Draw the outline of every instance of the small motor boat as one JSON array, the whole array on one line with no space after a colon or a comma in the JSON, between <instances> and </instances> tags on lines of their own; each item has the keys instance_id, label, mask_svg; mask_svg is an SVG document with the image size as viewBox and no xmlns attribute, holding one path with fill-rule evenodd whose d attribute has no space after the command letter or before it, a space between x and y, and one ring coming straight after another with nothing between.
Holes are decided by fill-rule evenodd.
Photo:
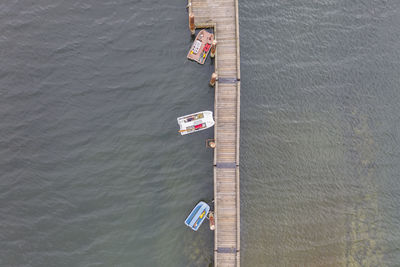
<instances>
[{"instance_id":1,"label":"small motor boat","mask_svg":"<svg viewBox=\"0 0 400 267\"><path fill-rule=\"evenodd\" d=\"M209 205L202 201L200 201L195 207L186 219L185 224L193 230L196 231L198 230L200 226L207 217L207 215L210 209Z\"/></svg>"},{"instance_id":2,"label":"small motor boat","mask_svg":"<svg viewBox=\"0 0 400 267\"><path fill-rule=\"evenodd\" d=\"M198 34L195 40L192 45L190 50L187 56L188 59L198 62L200 64L204 64L208 55L210 51L211 46L214 39L214 35L211 33L203 29Z\"/></svg>"},{"instance_id":3,"label":"small motor boat","mask_svg":"<svg viewBox=\"0 0 400 267\"><path fill-rule=\"evenodd\" d=\"M180 127L179 133L180 131L181 135L184 135L195 132L199 131L212 127L215 123L213 119L213 113L210 111L202 111L200 112L191 114L177 118L177 121Z\"/></svg>"}]
</instances>

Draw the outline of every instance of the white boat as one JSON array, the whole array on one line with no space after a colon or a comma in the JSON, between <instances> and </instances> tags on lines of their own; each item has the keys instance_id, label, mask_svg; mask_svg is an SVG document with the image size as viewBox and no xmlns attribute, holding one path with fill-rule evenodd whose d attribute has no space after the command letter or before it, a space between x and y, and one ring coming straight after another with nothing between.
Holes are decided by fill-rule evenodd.
<instances>
[{"instance_id":1,"label":"white boat","mask_svg":"<svg viewBox=\"0 0 400 267\"><path fill-rule=\"evenodd\" d=\"M215 123L213 119L213 115L212 111L203 111L199 112L187 115L177 118L177 121L180 127L179 133L180 132L182 136L183 135L184 135L196 132L212 127Z\"/></svg>"}]
</instances>

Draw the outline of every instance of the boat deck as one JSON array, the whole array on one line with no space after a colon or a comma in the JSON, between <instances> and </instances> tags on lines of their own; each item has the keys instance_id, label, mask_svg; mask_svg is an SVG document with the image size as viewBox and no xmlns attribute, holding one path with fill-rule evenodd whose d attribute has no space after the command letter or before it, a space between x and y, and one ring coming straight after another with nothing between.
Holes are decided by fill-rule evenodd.
<instances>
[{"instance_id":1,"label":"boat deck","mask_svg":"<svg viewBox=\"0 0 400 267\"><path fill-rule=\"evenodd\" d=\"M213 34L205 30L201 30L195 40L187 56L187 58L196 62L200 64L204 64L210 51L210 50L214 36Z\"/></svg>"},{"instance_id":2,"label":"boat deck","mask_svg":"<svg viewBox=\"0 0 400 267\"><path fill-rule=\"evenodd\" d=\"M214 185L215 213L214 266L218 267L227 266L240 266L240 198L239 175L239 149L240 127L240 66L238 8L238 0L189 0L189 13L194 15L196 28L214 28L214 38L218 41L215 58L215 71L218 77L215 87L215 105L214 109L215 129L214 135L216 146L214 153Z\"/></svg>"}]
</instances>

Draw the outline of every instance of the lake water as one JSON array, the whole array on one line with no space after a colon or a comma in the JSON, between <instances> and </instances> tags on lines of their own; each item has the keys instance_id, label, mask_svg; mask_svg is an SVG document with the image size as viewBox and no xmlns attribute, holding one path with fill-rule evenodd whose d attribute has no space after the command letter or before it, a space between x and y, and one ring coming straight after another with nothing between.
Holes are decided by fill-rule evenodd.
<instances>
[{"instance_id":1,"label":"lake water","mask_svg":"<svg viewBox=\"0 0 400 267\"><path fill-rule=\"evenodd\" d=\"M183 137L177 133L176 117L197 111L213 109L214 93L207 83L214 68L210 60L204 67L188 61L186 55L192 41L187 24L186 1L171 0L59 1L41 0L32 2L8 0L0 3L0 266L210 266L213 259L213 234L204 224L197 233L184 226L183 221L199 199L211 202L213 195L212 150L205 148L205 139L214 137L211 130ZM398 266L400 259L400 104L400 2L394 0L248 1L240 0L241 78L241 266Z\"/></svg>"}]
</instances>

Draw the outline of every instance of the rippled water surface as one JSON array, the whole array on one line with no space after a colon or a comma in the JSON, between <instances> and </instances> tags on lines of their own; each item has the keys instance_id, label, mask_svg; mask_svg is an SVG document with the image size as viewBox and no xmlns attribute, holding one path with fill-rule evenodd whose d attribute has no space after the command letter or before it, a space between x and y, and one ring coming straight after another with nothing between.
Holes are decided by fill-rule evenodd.
<instances>
[{"instance_id":1,"label":"rippled water surface","mask_svg":"<svg viewBox=\"0 0 400 267\"><path fill-rule=\"evenodd\" d=\"M204 67L185 60L192 40L187 27L186 1L131 0L103 1L28 1L8 0L0 4L0 266L209 266L213 258L213 234L205 225L196 233L184 226L183 221L198 200L211 201L213 196L212 151L206 149L204 140L213 136L213 130L182 137L177 132L176 116L213 108L214 92L207 84L214 65L209 61ZM242 95L241 130L241 266L396 266L400 261L400 184L399 179L400 167L400 2L392 0L244 1L240 2Z\"/></svg>"},{"instance_id":2,"label":"rippled water surface","mask_svg":"<svg viewBox=\"0 0 400 267\"><path fill-rule=\"evenodd\" d=\"M242 266L397 266L400 262L400 214L399 175L400 93L399 86L400 68L400 27L400 1L263 1L251 2L241 1L242 99L242 173L241 177L242 215Z\"/></svg>"}]
</instances>

